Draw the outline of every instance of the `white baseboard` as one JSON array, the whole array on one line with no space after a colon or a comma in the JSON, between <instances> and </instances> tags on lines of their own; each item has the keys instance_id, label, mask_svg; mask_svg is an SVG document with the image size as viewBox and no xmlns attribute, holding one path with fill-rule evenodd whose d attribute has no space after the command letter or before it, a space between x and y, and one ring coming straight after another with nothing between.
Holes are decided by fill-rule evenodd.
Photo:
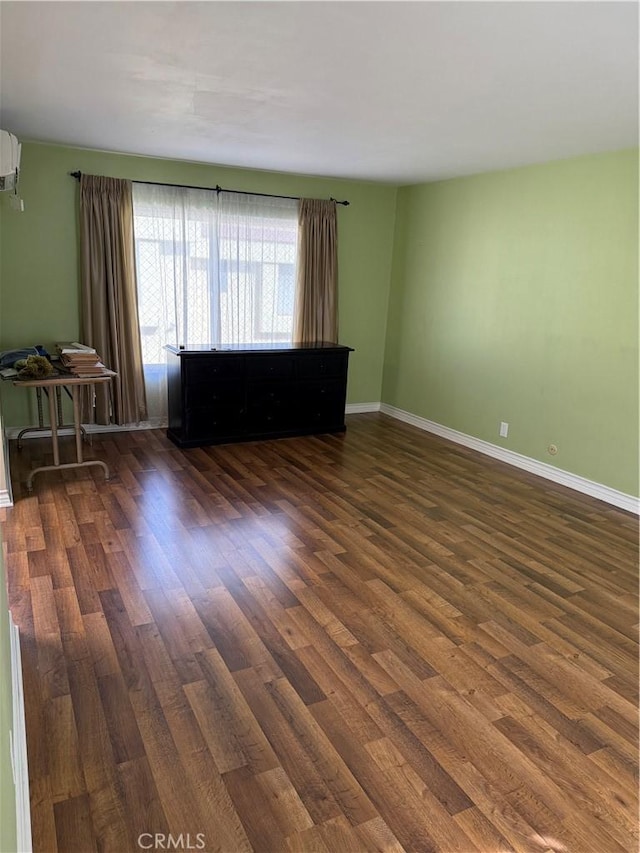
<instances>
[{"instance_id":1,"label":"white baseboard","mask_svg":"<svg viewBox=\"0 0 640 853\"><path fill-rule=\"evenodd\" d=\"M0 508L7 507L13 507L13 502L11 494L8 490L0 490Z\"/></svg>"},{"instance_id":2,"label":"white baseboard","mask_svg":"<svg viewBox=\"0 0 640 853\"><path fill-rule=\"evenodd\" d=\"M368 403L362 403L346 404L345 411L346 414L351 414L375 412L379 412L381 406L380 402L372 402Z\"/></svg>"},{"instance_id":3,"label":"white baseboard","mask_svg":"<svg viewBox=\"0 0 640 853\"><path fill-rule=\"evenodd\" d=\"M93 424L83 425L87 433L102 433L121 432L167 428L168 424L167 420L157 418L139 424L115 425L103 425Z\"/></svg>"},{"instance_id":4,"label":"white baseboard","mask_svg":"<svg viewBox=\"0 0 640 853\"><path fill-rule=\"evenodd\" d=\"M88 434L92 434L133 431L166 428L167 424L167 419L154 419L138 424L116 425L83 424L84 429ZM10 427L5 430L7 439L16 439L21 431L29 427ZM49 429L40 431L36 436L46 438L51 436L51 431ZM58 433L61 435L73 435L73 428L68 428ZM31 436L27 435L26 439L33 438L37 434L32 434Z\"/></svg>"},{"instance_id":5,"label":"white baseboard","mask_svg":"<svg viewBox=\"0 0 640 853\"><path fill-rule=\"evenodd\" d=\"M13 720L11 752L16 799L17 853L32 853L32 845L27 748L23 685L19 633L18 629L10 616L10 653L12 678Z\"/></svg>"},{"instance_id":6,"label":"white baseboard","mask_svg":"<svg viewBox=\"0 0 640 853\"><path fill-rule=\"evenodd\" d=\"M379 406L381 412L416 427L472 449L489 456L580 492L635 514L640 514L640 498L630 495L564 470L471 436L387 404L383 403Z\"/></svg>"}]
</instances>

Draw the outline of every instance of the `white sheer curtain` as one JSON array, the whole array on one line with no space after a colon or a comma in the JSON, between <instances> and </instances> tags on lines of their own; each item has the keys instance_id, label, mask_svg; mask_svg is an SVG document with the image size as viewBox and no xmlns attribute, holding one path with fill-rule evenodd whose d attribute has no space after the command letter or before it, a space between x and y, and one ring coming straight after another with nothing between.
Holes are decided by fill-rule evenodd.
<instances>
[{"instance_id":1,"label":"white sheer curtain","mask_svg":"<svg viewBox=\"0 0 640 853\"><path fill-rule=\"evenodd\" d=\"M292 340L297 248L297 200L133 183L135 241L141 336L149 418L153 424L166 421L166 343L188 346L288 342Z\"/></svg>"},{"instance_id":2,"label":"white sheer curtain","mask_svg":"<svg viewBox=\"0 0 640 853\"><path fill-rule=\"evenodd\" d=\"M298 201L289 199L223 192L219 193L218 240L220 339L221 343L267 343L292 341L297 249L298 215Z\"/></svg>"}]
</instances>

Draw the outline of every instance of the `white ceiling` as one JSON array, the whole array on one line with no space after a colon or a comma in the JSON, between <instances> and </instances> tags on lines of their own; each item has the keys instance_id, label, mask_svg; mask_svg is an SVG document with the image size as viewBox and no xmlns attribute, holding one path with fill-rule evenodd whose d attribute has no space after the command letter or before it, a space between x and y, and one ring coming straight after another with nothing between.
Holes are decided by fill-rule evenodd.
<instances>
[{"instance_id":1,"label":"white ceiling","mask_svg":"<svg viewBox=\"0 0 640 853\"><path fill-rule=\"evenodd\" d=\"M22 138L116 151L307 174L410 183L634 146L638 137L638 5L632 2L4 2L0 4L1 44L0 126Z\"/></svg>"}]
</instances>

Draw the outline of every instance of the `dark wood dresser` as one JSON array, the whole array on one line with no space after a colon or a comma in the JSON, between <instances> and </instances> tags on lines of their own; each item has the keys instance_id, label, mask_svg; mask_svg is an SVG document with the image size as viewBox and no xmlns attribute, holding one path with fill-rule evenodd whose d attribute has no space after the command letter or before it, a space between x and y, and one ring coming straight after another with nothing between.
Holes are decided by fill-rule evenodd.
<instances>
[{"instance_id":1,"label":"dark wood dresser","mask_svg":"<svg viewBox=\"0 0 640 853\"><path fill-rule=\"evenodd\" d=\"M236 346L204 345L187 349L168 345L168 437L180 447L185 447L340 431L345 429L345 408L349 347L323 342L313 344Z\"/></svg>"}]
</instances>

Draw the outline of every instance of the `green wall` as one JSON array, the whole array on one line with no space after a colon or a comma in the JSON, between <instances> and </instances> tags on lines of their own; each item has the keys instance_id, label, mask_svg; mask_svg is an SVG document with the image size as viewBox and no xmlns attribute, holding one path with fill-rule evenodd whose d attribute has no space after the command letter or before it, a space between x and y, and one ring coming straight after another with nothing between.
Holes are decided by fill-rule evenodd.
<instances>
[{"instance_id":1,"label":"green wall","mask_svg":"<svg viewBox=\"0 0 640 853\"><path fill-rule=\"evenodd\" d=\"M638 495L638 151L630 150L399 189L382 401L412 413L631 494ZM497 437L500 420L510 423L508 439ZM551 442L560 448L556 457L546 451Z\"/></svg>"},{"instance_id":2,"label":"green wall","mask_svg":"<svg viewBox=\"0 0 640 853\"><path fill-rule=\"evenodd\" d=\"M340 342L355 348L350 361L348 399L351 403L380 401L394 222L396 188L388 186L361 182L298 176L133 156L34 143L23 143L20 190L26 206L23 213L14 212L3 198L0 213L2 227L0 349L74 339L79 336L79 304L77 226L77 182L67 174L78 169L84 172L136 179L201 186L215 186L259 192L349 199L350 207L339 207ZM3 408L6 426L22 426L35 420L30 396L6 384L3 388Z\"/></svg>"},{"instance_id":3,"label":"green wall","mask_svg":"<svg viewBox=\"0 0 640 853\"><path fill-rule=\"evenodd\" d=\"M9 616L4 568L0 548L0 852L5 853L14 853L17 849L16 820L16 793L13 779L9 735L12 725L13 712L12 703L12 687L10 653Z\"/></svg>"}]
</instances>

